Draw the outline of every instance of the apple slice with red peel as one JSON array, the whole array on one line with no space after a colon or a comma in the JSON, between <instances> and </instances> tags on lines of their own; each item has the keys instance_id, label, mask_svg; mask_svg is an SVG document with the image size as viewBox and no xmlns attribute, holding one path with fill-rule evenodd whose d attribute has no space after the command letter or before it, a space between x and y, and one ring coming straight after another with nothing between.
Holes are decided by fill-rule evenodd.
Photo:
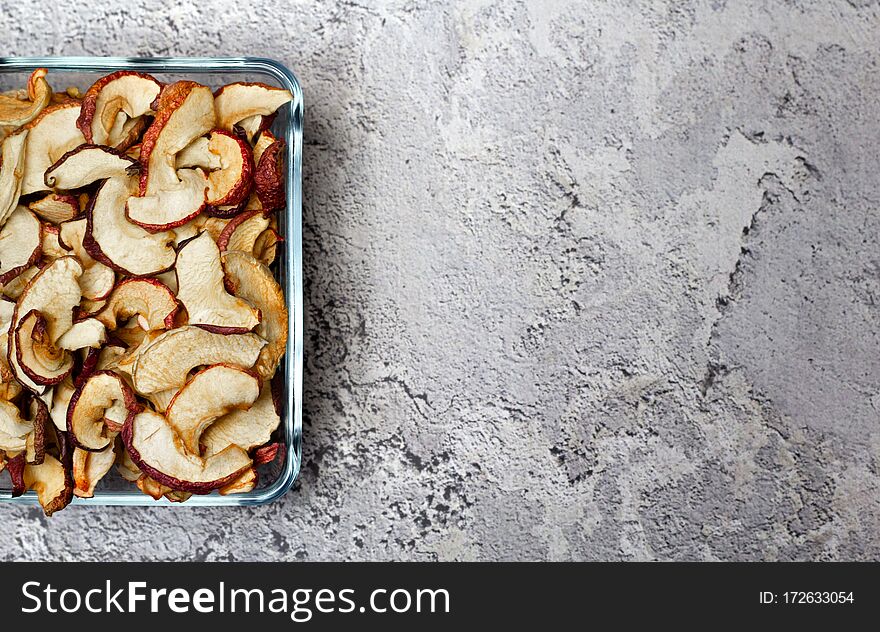
<instances>
[{"instance_id":1,"label":"apple slice with red peel","mask_svg":"<svg viewBox=\"0 0 880 632\"><path fill-rule=\"evenodd\" d=\"M251 149L245 141L224 130L213 130L209 136L208 148L210 152L219 156L221 168L211 172L208 176L208 182L207 203L212 207L237 205L248 198L253 182L254 164Z\"/></svg>"},{"instance_id":2,"label":"apple slice with red peel","mask_svg":"<svg viewBox=\"0 0 880 632\"><path fill-rule=\"evenodd\" d=\"M15 351L17 355L16 364L34 384L42 386L57 384L70 374L74 365L74 359L66 350L49 342L47 332L47 322L44 316L39 311L34 309L18 322L14 337Z\"/></svg>"},{"instance_id":3,"label":"apple slice with red peel","mask_svg":"<svg viewBox=\"0 0 880 632\"><path fill-rule=\"evenodd\" d=\"M133 178L110 178L104 182L92 199L87 214L87 230L82 244L91 256L119 272L132 276L144 276L156 274L169 269L174 265L176 254L171 245L175 236L170 232L152 234L128 221L125 216L125 204L137 185Z\"/></svg>"},{"instance_id":4,"label":"apple slice with red peel","mask_svg":"<svg viewBox=\"0 0 880 632\"><path fill-rule=\"evenodd\" d=\"M87 451L80 448L75 448L73 453L72 472L74 484L73 492L76 497L87 498L92 498L97 484L110 470L117 458L112 444L99 451Z\"/></svg>"},{"instance_id":5,"label":"apple slice with red peel","mask_svg":"<svg viewBox=\"0 0 880 632\"><path fill-rule=\"evenodd\" d=\"M254 174L254 190L263 208L269 210L284 208L286 200L284 162L284 155L285 143L281 140L277 140L263 151L257 164Z\"/></svg>"},{"instance_id":6,"label":"apple slice with red peel","mask_svg":"<svg viewBox=\"0 0 880 632\"><path fill-rule=\"evenodd\" d=\"M118 284L113 291L105 308L96 317L110 330L115 330L120 319L124 321L136 316L142 329L149 331L173 328L174 317L178 309L177 301L169 288L157 279L145 278L143 279L127 279Z\"/></svg>"},{"instance_id":7,"label":"apple slice with red peel","mask_svg":"<svg viewBox=\"0 0 880 632\"><path fill-rule=\"evenodd\" d=\"M214 111L213 96L208 88L191 81L182 81L165 87L159 97L156 117L144 135L140 156L141 170L138 196L128 200L127 213L130 220L152 231L166 230L185 223L200 213L205 206L208 181L200 169L176 169L176 155L214 127Z\"/></svg>"},{"instance_id":8,"label":"apple slice with red peel","mask_svg":"<svg viewBox=\"0 0 880 632\"><path fill-rule=\"evenodd\" d=\"M199 440L205 430L217 419L235 410L248 410L260 395L260 381L257 375L245 369L222 364L208 366L195 374L181 389L172 400L166 411L166 419L180 437L184 445L191 454L199 455Z\"/></svg>"},{"instance_id":9,"label":"apple slice with red peel","mask_svg":"<svg viewBox=\"0 0 880 632\"><path fill-rule=\"evenodd\" d=\"M227 495L245 493L252 491L256 486L259 480L259 476L255 468L252 467L247 469L238 477L226 485L218 489L219 495Z\"/></svg>"},{"instance_id":10,"label":"apple slice with red peel","mask_svg":"<svg viewBox=\"0 0 880 632\"><path fill-rule=\"evenodd\" d=\"M232 446L206 459L187 453L182 441L163 416L151 411L144 411L130 419L123 428L122 437L131 458L144 473L158 482L175 490L197 493L206 493L226 485L240 476L246 468L251 467L252 461L245 451L237 446Z\"/></svg>"},{"instance_id":11,"label":"apple slice with red peel","mask_svg":"<svg viewBox=\"0 0 880 632\"><path fill-rule=\"evenodd\" d=\"M228 222L217 240L217 245L221 252L230 251L242 251L252 255L256 240L269 225L270 221L259 209L241 213Z\"/></svg>"},{"instance_id":12,"label":"apple slice with red peel","mask_svg":"<svg viewBox=\"0 0 880 632\"><path fill-rule=\"evenodd\" d=\"M288 312L281 287L269 269L247 253L239 251L230 251L223 256L223 263L227 281L234 294L244 299L259 310L263 317L255 332L268 343L262 350L254 368L263 379L270 379L274 374L280 361L286 350L288 334Z\"/></svg>"},{"instance_id":13,"label":"apple slice with red peel","mask_svg":"<svg viewBox=\"0 0 880 632\"><path fill-rule=\"evenodd\" d=\"M146 495L150 496L155 500L159 500L167 493L172 491L170 487L163 485L154 479L142 473L135 481L137 487Z\"/></svg>"},{"instance_id":14,"label":"apple slice with red peel","mask_svg":"<svg viewBox=\"0 0 880 632\"><path fill-rule=\"evenodd\" d=\"M113 177L122 177L134 175L138 172L138 162L123 153L103 145L83 144L66 153L46 170L44 178L46 185L50 188L64 190L70 190L84 187L97 181Z\"/></svg>"},{"instance_id":15,"label":"apple slice with red peel","mask_svg":"<svg viewBox=\"0 0 880 632\"><path fill-rule=\"evenodd\" d=\"M220 250L207 232L200 236L186 243L178 253L176 268L178 284L177 297L187 310L189 323L224 333L244 333L252 329L260 323L260 312L245 301L230 294L224 289Z\"/></svg>"},{"instance_id":16,"label":"apple slice with red peel","mask_svg":"<svg viewBox=\"0 0 880 632\"><path fill-rule=\"evenodd\" d=\"M79 115L80 102L72 101L46 107L39 116L26 126L29 131L25 146L25 157L21 195L49 190L43 178L47 170L66 153L85 142L83 135L76 126L76 120Z\"/></svg>"},{"instance_id":17,"label":"apple slice with red peel","mask_svg":"<svg viewBox=\"0 0 880 632\"><path fill-rule=\"evenodd\" d=\"M276 117L277 112L267 116L255 115L246 118L240 121L236 124L236 128L241 130L244 134L249 142L253 143L255 138L266 133L273 123Z\"/></svg>"},{"instance_id":18,"label":"apple slice with red peel","mask_svg":"<svg viewBox=\"0 0 880 632\"><path fill-rule=\"evenodd\" d=\"M240 82L226 85L215 92L215 105L218 127L229 131L233 131L234 126L251 117L271 115L284 105L292 101L293 97L289 91L259 83L250 83ZM247 127L254 128L250 122Z\"/></svg>"},{"instance_id":19,"label":"apple slice with red peel","mask_svg":"<svg viewBox=\"0 0 880 632\"><path fill-rule=\"evenodd\" d=\"M0 95L0 127L16 128L28 124L38 116L50 103L53 93L49 84L45 78L48 72L46 68L38 68L32 72L27 85L27 100L17 98L10 95Z\"/></svg>"},{"instance_id":20,"label":"apple slice with red peel","mask_svg":"<svg viewBox=\"0 0 880 632\"><path fill-rule=\"evenodd\" d=\"M80 207L77 197L69 194L50 193L43 197L30 203L28 207L42 219L55 224L60 224L76 217L80 212Z\"/></svg>"},{"instance_id":21,"label":"apple slice with red peel","mask_svg":"<svg viewBox=\"0 0 880 632\"><path fill-rule=\"evenodd\" d=\"M17 206L0 231L0 285L6 284L37 262L41 255L42 249L42 226L39 220L30 210L23 206Z\"/></svg>"},{"instance_id":22,"label":"apple slice with red peel","mask_svg":"<svg viewBox=\"0 0 880 632\"><path fill-rule=\"evenodd\" d=\"M5 298L17 301L27 285L36 275L40 270L41 262L37 262L37 265L30 267L6 284L1 286L3 295Z\"/></svg>"},{"instance_id":23,"label":"apple slice with red peel","mask_svg":"<svg viewBox=\"0 0 880 632\"><path fill-rule=\"evenodd\" d=\"M74 325L58 339L57 344L60 348L72 351L87 348L97 349L103 345L107 338L105 325L96 318L88 318L72 324Z\"/></svg>"},{"instance_id":24,"label":"apple slice with red peel","mask_svg":"<svg viewBox=\"0 0 880 632\"><path fill-rule=\"evenodd\" d=\"M138 137L145 121L144 117L153 113L152 104L159 95L162 85L150 75L133 71L118 71L103 77L90 87L83 97L81 110L77 124L87 142L106 145L121 149Z\"/></svg>"},{"instance_id":25,"label":"apple slice with red peel","mask_svg":"<svg viewBox=\"0 0 880 632\"><path fill-rule=\"evenodd\" d=\"M25 464L23 476L25 487L36 492L39 502L47 516L67 506L71 502L73 491L73 482L69 472L60 461L47 453L42 463L38 465Z\"/></svg>"},{"instance_id":26,"label":"apple slice with red peel","mask_svg":"<svg viewBox=\"0 0 880 632\"><path fill-rule=\"evenodd\" d=\"M2 227L16 208L21 193L24 171L26 141L28 136L28 130L4 138L0 150L0 227Z\"/></svg>"},{"instance_id":27,"label":"apple slice with red peel","mask_svg":"<svg viewBox=\"0 0 880 632\"><path fill-rule=\"evenodd\" d=\"M280 418L274 407L271 390L268 383L263 385L258 398L248 410L235 410L219 418L206 429L200 438L201 454L208 456L221 451L231 445L237 445L247 451L266 444L280 423Z\"/></svg>"},{"instance_id":28,"label":"apple slice with red peel","mask_svg":"<svg viewBox=\"0 0 880 632\"><path fill-rule=\"evenodd\" d=\"M102 450L112 443L121 426L142 409L132 390L120 376L111 371L96 371L76 391L71 398L68 408L67 429L76 446L85 450L94 451ZM113 408L118 402L122 408ZM110 410L110 418L106 417ZM122 416L122 423L118 423Z\"/></svg>"},{"instance_id":29,"label":"apple slice with red peel","mask_svg":"<svg viewBox=\"0 0 880 632\"><path fill-rule=\"evenodd\" d=\"M197 366L225 363L247 369L253 366L266 342L255 334L219 334L194 326L183 326L165 332L142 346L132 365L132 384L137 392L147 394L183 386L190 371Z\"/></svg>"},{"instance_id":30,"label":"apple slice with red peel","mask_svg":"<svg viewBox=\"0 0 880 632\"><path fill-rule=\"evenodd\" d=\"M177 169L198 167L208 171L214 171L222 168L221 154L210 151L209 137L203 136L196 139L180 152L176 157L176 165Z\"/></svg>"}]
</instances>

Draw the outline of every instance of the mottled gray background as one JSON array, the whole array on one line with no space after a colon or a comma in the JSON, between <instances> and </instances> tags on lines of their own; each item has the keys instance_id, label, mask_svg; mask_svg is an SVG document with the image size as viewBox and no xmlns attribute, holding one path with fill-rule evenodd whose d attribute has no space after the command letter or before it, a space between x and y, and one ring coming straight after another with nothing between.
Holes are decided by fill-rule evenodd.
<instances>
[{"instance_id":1,"label":"mottled gray background","mask_svg":"<svg viewBox=\"0 0 880 632\"><path fill-rule=\"evenodd\" d=\"M272 1L60 3L46 19L44 0L0 0L3 54L265 55L279 58L297 72L306 94L304 246L306 287L305 467L296 489L275 505L254 509L68 509L46 521L36 509L0 507L0 557L10 559L112 560L117 559L287 560L880 559L880 287L878 137L880 130L880 9L871 1L565 2L293 2Z\"/></svg>"}]
</instances>

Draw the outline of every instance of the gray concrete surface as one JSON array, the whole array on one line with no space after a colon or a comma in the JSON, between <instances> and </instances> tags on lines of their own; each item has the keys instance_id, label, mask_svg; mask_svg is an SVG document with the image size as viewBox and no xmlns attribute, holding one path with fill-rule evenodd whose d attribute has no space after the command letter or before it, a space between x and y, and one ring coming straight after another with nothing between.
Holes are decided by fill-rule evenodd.
<instances>
[{"instance_id":1,"label":"gray concrete surface","mask_svg":"<svg viewBox=\"0 0 880 632\"><path fill-rule=\"evenodd\" d=\"M306 383L305 468L296 489L274 506L236 510L71 508L46 521L37 510L1 507L0 558L84 560L144 559L245 560L401 559L412 560L880 559L880 285L878 139L880 127L880 9L871 1L543 2L294 2L270 1L73 3L37 24L46 2L1 0L3 54L269 55L292 66L304 85L307 107L305 164Z\"/></svg>"}]
</instances>

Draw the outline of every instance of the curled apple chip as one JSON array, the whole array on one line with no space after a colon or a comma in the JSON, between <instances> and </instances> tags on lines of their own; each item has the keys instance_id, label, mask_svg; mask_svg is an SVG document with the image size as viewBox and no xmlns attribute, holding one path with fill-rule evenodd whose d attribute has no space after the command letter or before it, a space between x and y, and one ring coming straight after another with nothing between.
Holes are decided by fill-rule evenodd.
<instances>
[{"instance_id":1,"label":"curled apple chip","mask_svg":"<svg viewBox=\"0 0 880 632\"><path fill-rule=\"evenodd\" d=\"M206 428L219 418L235 410L248 410L260 395L260 380L256 374L244 369L222 364L208 366L195 374L181 389L172 400L167 409L166 416L168 422L182 439L184 445L191 454L200 454L199 441Z\"/></svg>"},{"instance_id":2,"label":"curled apple chip","mask_svg":"<svg viewBox=\"0 0 880 632\"><path fill-rule=\"evenodd\" d=\"M133 178L110 178L104 182L92 199L87 215L87 229L83 244L91 256L119 272L133 276L147 276L167 270L174 265L176 254L171 245L175 236L171 232L150 233L128 221L125 215L125 205L137 186Z\"/></svg>"},{"instance_id":3,"label":"curled apple chip","mask_svg":"<svg viewBox=\"0 0 880 632\"><path fill-rule=\"evenodd\" d=\"M72 351L85 348L98 349L106 340L106 329L103 323L94 318L88 318L73 324L71 328L59 338L57 344L60 348Z\"/></svg>"},{"instance_id":4,"label":"curled apple chip","mask_svg":"<svg viewBox=\"0 0 880 632\"><path fill-rule=\"evenodd\" d=\"M0 231L0 285L6 284L14 278L36 263L42 252L42 226L38 218L27 208L23 206L17 206Z\"/></svg>"},{"instance_id":5,"label":"curled apple chip","mask_svg":"<svg viewBox=\"0 0 880 632\"><path fill-rule=\"evenodd\" d=\"M162 231L182 225L200 213L205 206L208 181L201 169L176 169L176 156L196 139L212 129L215 121L213 96L208 88L191 81L182 81L165 87L159 98L156 117L144 135L140 154L141 172L138 196L128 200L127 215L130 220L151 231Z\"/></svg>"},{"instance_id":6,"label":"curled apple chip","mask_svg":"<svg viewBox=\"0 0 880 632\"><path fill-rule=\"evenodd\" d=\"M247 469L235 479L218 490L219 495L227 495L245 493L252 491L256 486L259 480L259 476L257 470L253 467Z\"/></svg>"},{"instance_id":7,"label":"curled apple chip","mask_svg":"<svg viewBox=\"0 0 880 632\"><path fill-rule=\"evenodd\" d=\"M7 452L23 452L26 448L28 435L33 429L33 425L28 421L22 417L21 412L17 406L11 402L0 399L0 450Z\"/></svg>"},{"instance_id":8,"label":"curled apple chip","mask_svg":"<svg viewBox=\"0 0 880 632\"><path fill-rule=\"evenodd\" d=\"M118 71L103 77L90 87L83 97L81 109L77 124L87 142L106 145L119 149L124 149L137 139L145 121L145 116L153 113L152 104L158 96L162 87L160 83L150 75L133 71Z\"/></svg>"},{"instance_id":9,"label":"curled apple chip","mask_svg":"<svg viewBox=\"0 0 880 632\"><path fill-rule=\"evenodd\" d=\"M16 355L16 364L33 383L41 386L52 385L62 381L72 371L74 364L73 356L64 349L50 342L48 335L47 320L40 311L34 309L18 322L13 340L15 345Z\"/></svg>"},{"instance_id":10,"label":"curled apple chip","mask_svg":"<svg viewBox=\"0 0 880 632\"><path fill-rule=\"evenodd\" d=\"M282 140L277 140L262 152L254 173L254 190L263 208L269 210L284 208L286 199L284 165L284 153L285 145Z\"/></svg>"},{"instance_id":11,"label":"curled apple chip","mask_svg":"<svg viewBox=\"0 0 880 632\"><path fill-rule=\"evenodd\" d=\"M73 491L73 483L71 475L61 462L52 455L46 454L42 463L38 465L24 464L23 480L25 487L36 492L39 502L47 516L67 506L71 502Z\"/></svg>"},{"instance_id":12,"label":"curled apple chip","mask_svg":"<svg viewBox=\"0 0 880 632\"><path fill-rule=\"evenodd\" d=\"M112 444L99 451L88 451L77 447L73 450L72 471L74 486L73 493L76 497L87 498L93 497L96 485L109 471L117 458Z\"/></svg>"},{"instance_id":13,"label":"curled apple chip","mask_svg":"<svg viewBox=\"0 0 880 632\"><path fill-rule=\"evenodd\" d=\"M0 95L0 127L16 128L28 124L40 114L49 104L52 98L52 89L45 78L48 72L46 68L39 68L33 71L28 81L26 92L26 99L20 99L10 95Z\"/></svg>"},{"instance_id":14,"label":"curled apple chip","mask_svg":"<svg viewBox=\"0 0 880 632\"><path fill-rule=\"evenodd\" d=\"M162 484L176 490L197 493L206 493L229 484L243 473L245 469L251 467L252 461L245 451L237 446L231 446L215 455L205 458L188 453L181 440L163 416L151 411L145 411L131 418L122 430L122 437L132 461L147 475Z\"/></svg>"},{"instance_id":15,"label":"curled apple chip","mask_svg":"<svg viewBox=\"0 0 880 632\"><path fill-rule=\"evenodd\" d=\"M224 363L250 369L257 360L261 349L266 345L266 341L254 334L224 334L216 333L194 326L183 326L165 332L143 345L136 356L131 371L133 386L138 393L147 394L170 389L178 389L183 386L190 371L198 366Z\"/></svg>"},{"instance_id":16,"label":"curled apple chip","mask_svg":"<svg viewBox=\"0 0 880 632\"><path fill-rule=\"evenodd\" d=\"M246 142L229 132L222 130L214 130L209 137L208 150L219 157L221 167L208 175L208 182L207 203L212 206L231 206L236 205L247 199L253 184L253 174L254 166L251 149Z\"/></svg>"},{"instance_id":17,"label":"curled apple chip","mask_svg":"<svg viewBox=\"0 0 880 632\"><path fill-rule=\"evenodd\" d=\"M284 105L292 101L293 97L289 91L259 83L240 82L227 85L219 89L215 94L215 106L218 126L228 131L233 131L234 126L251 117L271 115ZM249 122L248 127L253 130L256 126Z\"/></svg>"},{"instance_id":18,"label":"curled apple chip","mask_svg":"<svg viewBox=\"0 0 880 632\"><path fill-rule=\"evenodd\" d=\"M176 157L176 167L179 169L197 167L210 171L221 169L222 167L221 154L211 151L209 138L204 136L196 139L180 152Z\"/></svg>"},{"instance_id":19,"label":"curled apple chip","mask_svg":"<svg viewBox=\"0 0 880 632\"><path fill-rule=\"evenodd\" d=\"M138 169L138 162L118 151L103 145L84 144L76 147L65 154L46 170L44 177L45 183L49 188L64 190L79 189L97 181L113 177L122 177L135 174Z\"/></svg>"},{"instance_id":20,"label":"curled apple chip","mask_svg":"<svg viewBox=\"0 0 880 632\"><path fill-rule=\"evenodd\" d=\"M223 274L219 249L208 233L202 233L200 236L186 243L178 253L176 268L178 284L177 297L187 310L190 324L198 325L214 331L232 333L244 333L252 329L260 323L260 312L244 300L231 295L224 289Z\"/></svg>"},{"instance_id":21,"label":"curled apple chip","mask_svg":"<svg viewBox=\"0 0 880 632\"><path fill-rule=\"evenodd\" d=\"M95 371L73 395L68 406L67 429L74 441L75 445L85 450L94 451L102 450L112 443L116 435L127 420L142 409L135 395L125 381L112 371Z\"/></svg>"}]
</instances>

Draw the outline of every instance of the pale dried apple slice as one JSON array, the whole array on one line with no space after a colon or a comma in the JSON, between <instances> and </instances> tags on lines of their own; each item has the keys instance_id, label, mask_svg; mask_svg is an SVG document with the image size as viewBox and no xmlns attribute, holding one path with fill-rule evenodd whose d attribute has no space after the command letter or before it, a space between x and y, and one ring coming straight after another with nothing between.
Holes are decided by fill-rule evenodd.
<instances>
[{"instance_id":1,"label":"pale dried apple slice","mask_svg":"<svg viewBox=\"0 0 880 632\"><path fill-rule=\"evenodd\" d=\"M132 366L132 382L136 391L145 394L182 387L190 371L197 366L225 363L247 369L253 366L266 342L255 334L219 334L194 326L183 326L163 333L143 346L139 351Z\"/></svg>"},{"instance_id":2,"label":"pale dried apple slice","mask_svg":"<svg viewBox=\"0 0 880 632\"><path fill-rule=\"evenodd\" d=\"M211 330L226 333L243 333L252 329L260 323L260 312L245 301L229 294L224 288L222 267L220 257L220 252L216 244L207 233L203 234L187 243L179 250L176 267L178 286L177 297L186 309L189 317L189 324L195 324Z\"/></svg>"},{"instance_id":3,"label":"pale dried apple slice","mask_svg":"<svg viewBox=\"0 0 880 632\"><path fill-rule=\"evenodd\" d=\"M2 286L2 292L5 298L17 301L28 284L39 272L41 268L36 265L27 269L13 279L8 283Z\"/></svg>"},{"instance_id":4,"label":"pale dried apple slice","mask_svg":"<svg viewBox=\"0 0 880 632\"><path fill-rule=\"evenodd\" d=\"M17 206L21 191L24 172L25 154L25 147L29 131L25 130L3 139L0 151L0 226L4 225Z\"/></svg>"},{"instance_id":5,"label":"pale dried apple slice","mask_svg":"<svg viewBox=\"0 0 880 632\"><path fill-rule=\"evenodd\" d=\"M27 99L21 99L8 95L0 95L0 127L7 127L16 128L28 124L33 120L49 105L53 94L50 86L45 78L48 72L46 68L39 68L34 70L29 78L25 95Z\"/></svg>"},{"instance_id":6,"label":"pale dried apple slice","mask_svg":"<svg viewBox=\"0 0 880 632\"><path fill-rule=\"evenodd\" d=\"M146 278L142 279L127 279L118 284L112 293L106 306L96 317L110 330L115 330L120 319L124 321L136 316L140 327L146 331L169 329L173 328L175 315L178 309L178 303L170 289L157 279Z\"/></svg>"},{"instance_id":7,"label":"pale dried apple slice","mask_svg":"<svg viewBox=\"0 0 880 632\"><path fill-rule=\"evenodd\" d=\"M0 335L4 335L8 333L9 329L14 313L15 307L15 303L7 299L0 298ZM5 345L6 343L5 338L1 343ZM5 357L5 346L2 356Z\"/></svg>"},{"instance_id":8,"label":"pale dried apple slice","mask_svg":"<svg viewBox=\"0 0 880 632\"><path fill-rule=\"evenodd\" d=\"M205 430L200 439L201 454L208 456L221 451L231 445L237 445L247 451L266 444L280 423L280 418L275 409L270 384L264 384L257 399L247 411L238 410L233 411L219 418Z\"/></svg>"},{"instance_id":9,"label":"pale dried apple slice","mask_svg":"<svg viewBox=\"0 0 880 632\"><path fill-rule=\"evenodd\" d=\"M262 233L257 239L254 244L253 253L255 258L265 265L270 266L275 260L277 252L277 248L282 239L275 229L269 228Z\"/></svg>"},{"instance_id":10,"label":"pale dried apple slice","mask_svg":"<svg viewBox=\"0 0 880 632\"><path fill-rule=\"evenodd\" d=\"M138 170L138 162L122 153L104 145L83 144L66 153L46 170L44 178L46 185L50 188L64 190L69 190L81 188L98 181L113 177L122 177L134 175Z\"/></svg>"},{"instance_id":11,"label":"pale dried apple slice","mask_svg":"<svg viewBox=\"0 0 880 632\"><path fill-rule=\"evenodd\" d=\"M29 130L25 146L25 158L21 194L26 195L36 192L45 191L49 189L44 180L45 171L67 152L84 143L85 139L76 125L76 120L79 115L80 102L72 101L48 107L25 128Z\"/></svg>"},{"instance_id":12,"label":"pale dried apple slice","mask_svg":"<svg viewBox=\"0 0 880 632\"><path fill-rule=\"evenodd\" d=\"M111 371L95 371L74 393L68 406L67 429L76 445L84 450L95 451L102 450L112 443L121 426L142 409L132 390L120 376ZM113 407L118 403L123 407L113 411ZM123 424L118 423L122 415Z\"/></svg>"},{"instance_id":13,"label":"pale dried apple slice","mask_svg":"<svg viewBox=\"0 0 880 632\"><path fill-rule=\"evenodd\" d=\"M73 452L72 472L74 484L73 495L83 498L92 498L97 484L110 470L117 458L112 444L99 451L87 451L77 447Z\"/></svg>"},{"instance_id":14,"label":"pale dried apple slice","mask_svg":"<svg viewBox=\"0 0 880 632\"><path fill-rule=\"evenodd\" d=\"M23 206L18 206L9 217L7 221L0 230L0 285L6 284L37 262L41 255L42 249L42 225L39 220L30 210Z\"/></svg>"},{"instance_id":15,"label":"pale dried apple slice","mask_svg":"<svg viewBox=\"0 0 880 632\"><path fill-rule=\"evenodd\" d=\"M144 473L158 482L175 490L198 493L206 493L226 485L240 476L246 468L251 467L252 461L245 451L234 445L207 459L187 453L180 439L163 416L151 411L145 411L133 417L123 428L122 437L131 458Z\"/></svg>"},{"instance_id":16,"label":"pale dried apple slice","mask_svg":"<svg viewBox=\"0 0 880 632\"><path fill-rule=\"evenodd\" d=\"M196 373L181 389L172 400L166 411L166 419L180 437L184 445L191 454L199 454L199 440L202 434L215 420L235 410L248 410L260 395L260 379L255 373L233 366L219 364L209 366Z\"/></svg>"},{"instance_id":17,"label":"pale dried apple slice","mask_svg":"<svg viewBox=\"0 0 880 632\"><path fill-rule=\"evenodd\" d=\"M157 115L144 136L140 155L141 171L138 196L128 200L127 213L130 220L152 231L166 230L185 223L200 213L205 206L208 181L200 169L176 169L176 155L196 139L214 128L213 96L208 88L191 81L182 81L165 87L160 95Z\"/></svg>"},{"instance_id":18,"label":"pale dried apple slice","mask_svg":"<svg viewBox=\"0 0 880 632\"><path fill-rule=\"evenodd\" d=\"M60 348L72 351L87 348L91 348L95 349L101 347L107 338L105 325L97 319L93 318L88 318L72 324L74 325L58 339L57 344Z\"/></svg>"},{"instance_id":19,"label":"pale dried apple slice","mask_svg":"<svg viewBox=\"0 0 880 632\"><path fill-rule=\"evenodd\" d=\"M126 220L124 209L126 201L135 189L135 181L130 178L110 178L104 182L93 198L87 216L87 231L83 243L91 256L119 272L133 276L144 276L156 274L169 269L174 265L176 254L171 245L175 236L170 232L152 234Z\"/></svg>"},{"instance_id":20,"label":"pale dried apple slice","mask_svg":"<svg viewBox=\"0 0 880 632\"><path fill-rule=\"evenodd\" d=\"M88 223L86 217L61 224L59 237L61 245L69 249L80 261L83 266L84 271L79 281L83 297L88 301L97 301L106 299L114 288L116 276L113 269L92 257L85 245L87 237Z\"/></svg>"},{"instance_id":21,"label":"pale dried apple slice","mask_svg":"<svg viewBox=\"0 0 880 632\"><path fill-rule=\"evenodd\" d=\"M140 135L146 115L153 115L152 104L159 95L162 85L150 75L133 71L118 71L103 77L90 87L83 97L81 112L77 123L87 142L112 146L122 150Z\"/></svg>"},{"instance_id":22,"label":"pale dried apple slice","mask_svg":"<svg viewBox=\"0 0 880 632\"><path fill-rule=\"evenodd\" d=\"M68 471L61 462L52 455L46 454L43 462L38 465L25 464L23 478L26 489L37 492L38 500L47 516L67 506L72 499L73 487L73 481Z\"/></svg>"},{"instance_id":23,"label":"pale dried apple slice","mask_svg":"<svg viewBox=\"0 0 880 632\"><path fill-rule=\"evenodd\" d=\"M227 282L235 295L246 300L260 311L263 317L255 332L268 343L262 350L254 368L263 379L270 379L274 374L280 361L286 350L288 334L288 312L281 287L268 268L247 253L239 251L231 251L224 254L223 261Z\"/></svg>"},{"instance_id":24,"label":"pale dried apple slice","mask_svg":"<svg viewBox=\"0 0 880 632\"><path fill-rule=\"evenodd\" d=\"M215 92L215 105L218 127L229 131L233 131L234 126L251 117L271 115L284 105L292 101L293 97L289 91L259 83L251 83L239 82L226 85Z\"/></svg>"},{"instance_id":25,"label":"pale dried apple slice","mask_svg":"<svg viewBox=\"0 0 880 632\"><path fill-rule=\"evenodd\" d=\"M41 218L54 224L60 224L76 217L80 212L80 207L77 197L69 194L50 193L45 196L30 203L28 207Z\"/></svg>"}]
</instances>

